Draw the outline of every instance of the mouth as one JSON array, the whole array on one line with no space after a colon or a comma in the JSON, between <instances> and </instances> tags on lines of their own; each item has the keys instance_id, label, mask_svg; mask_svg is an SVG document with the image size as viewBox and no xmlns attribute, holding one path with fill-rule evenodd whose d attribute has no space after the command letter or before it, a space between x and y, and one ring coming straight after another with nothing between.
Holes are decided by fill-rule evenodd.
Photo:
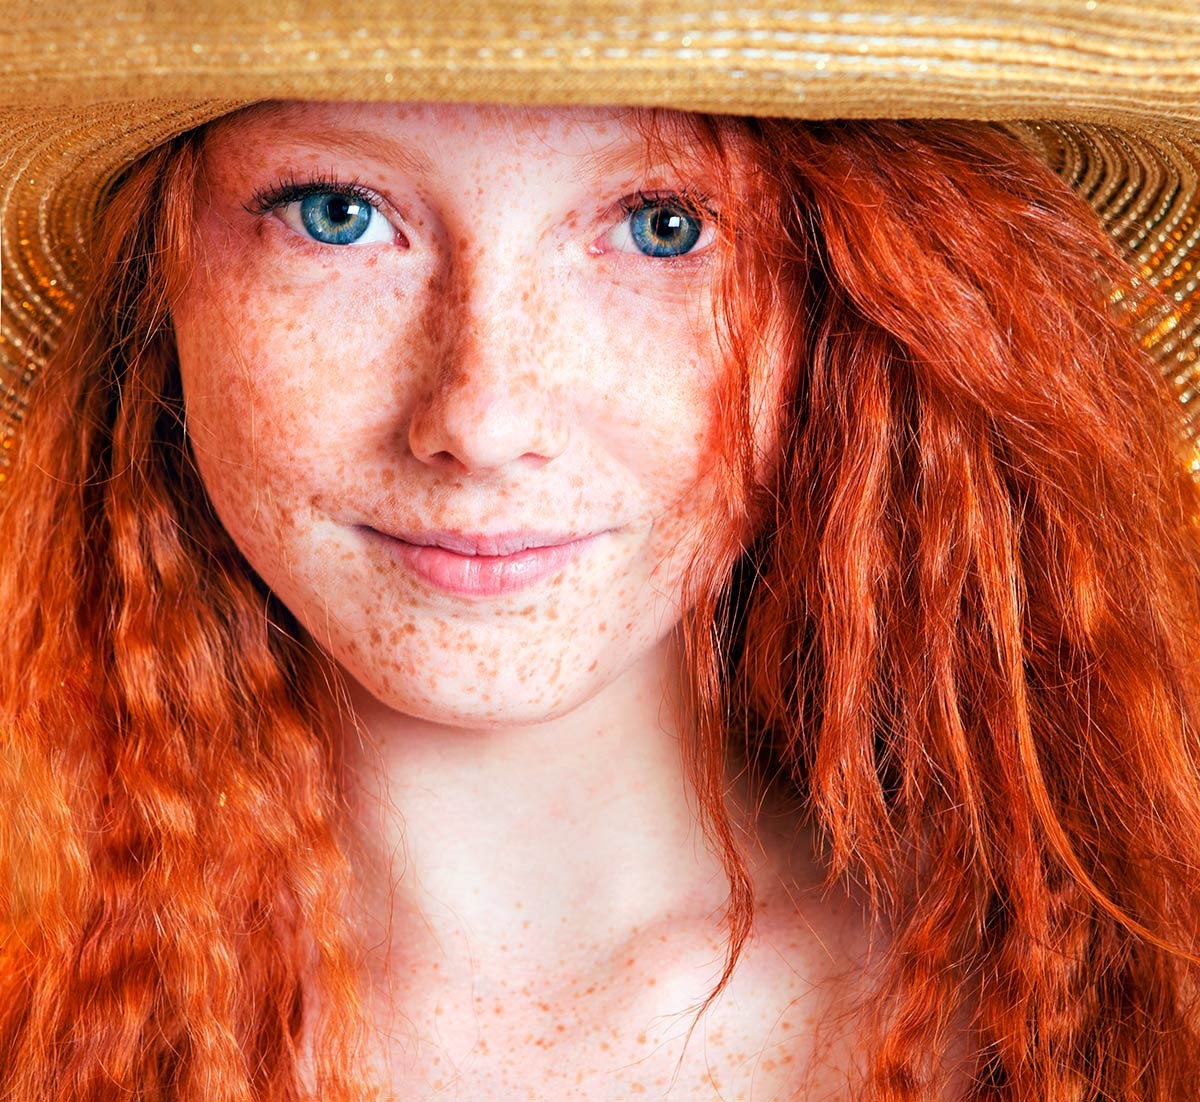
<instances>
[{"instance_id":1,"label":"mouth","mask_svg":"<svg viewBox=\"0 0 1200 1102\"><path fill-rule=\"evenodd\" d=\"M557 574L589 548L602 533L579 534L524 531L487 534L441 531L425 531L390 534L368 527L364 529L372 539L380 541L391 556L427 585L443 592L464 596L494 596L525 589Z\"/></svg>"}]
</instances>

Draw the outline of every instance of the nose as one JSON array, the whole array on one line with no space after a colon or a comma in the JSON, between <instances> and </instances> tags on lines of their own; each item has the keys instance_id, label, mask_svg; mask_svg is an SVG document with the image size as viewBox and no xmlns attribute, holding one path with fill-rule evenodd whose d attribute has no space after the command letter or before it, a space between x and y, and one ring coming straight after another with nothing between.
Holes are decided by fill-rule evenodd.
<instances>
[{"instance_id":1,"label":"nose","mask_svg":"<svg viewBox=\"0 0 1200 1102\"><path fill-rule=\"evenodd\" d=\"M484 288L478 280L464 280L465 287L441 300L458 304L443 311L437 321L429 388L411 410L407 439L413 456L427 465L460 473L496 470L518 461L545 463L557 457L567 448L567 422L556 394L561 390L552 362L560 358L537 310L521 302L521 278L513 271L502 287Z\"/></svg>"}]
</instances>

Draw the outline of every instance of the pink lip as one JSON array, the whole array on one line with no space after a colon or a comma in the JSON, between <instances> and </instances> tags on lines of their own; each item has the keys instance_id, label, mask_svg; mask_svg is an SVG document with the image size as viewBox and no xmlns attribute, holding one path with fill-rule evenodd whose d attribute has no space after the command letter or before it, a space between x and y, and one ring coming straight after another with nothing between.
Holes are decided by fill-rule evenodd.
<instances>
[{"instance_id":1,"label":"pink lip","mask_svg":"<svg viewBox=\"0 0 1200 1102\"><path fill-rule=\"evenodd\" d=\"M538 532L513 532L488 535L453 532L427 531L393 536L368 527L370 535L385 541L389 551L423 581L438 589L459 595L494 596L527 588L556 573L584 552L597 536Z\"/></svg>"}]
</instances>

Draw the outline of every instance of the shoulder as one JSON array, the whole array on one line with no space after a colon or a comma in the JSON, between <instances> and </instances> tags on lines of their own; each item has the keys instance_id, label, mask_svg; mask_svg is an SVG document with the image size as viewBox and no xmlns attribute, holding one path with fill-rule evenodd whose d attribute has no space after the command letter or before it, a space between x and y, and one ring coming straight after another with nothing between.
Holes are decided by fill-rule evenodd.
<instances>
[{"instance_id":1,"label":"shoulder","mask_svg":"<svg viewBox=\"0 0 1200 1102\"><path fill-rule=\"evenodd\" d=\"M642 959L649 964L639 992L625 1003L626 1014L645 1023L645 1072L654 1064L661 1070L648 1081L660 1085L671 1082L670 1097L768 1102L805 1098L806 1102L838 1102L856 1096L863 1080L866 1054L861 1011L870 1004L884 949L863 908L850 894L826 888L820 868L802 853L788 853L789 845L806 846L803 836L778 847L766 843L751 869L757 896L754 928L728 985L699 1017L699 1001L717 984L726 949L708 914L675 919L658 931L644 931Z\"/></svg>"},{"instance_id":2,"label":"shoulder","mask_svg":"<svg viewBox=\"0 0 1200 1102\"><path fill-rule=\"evenodd\" d=\"M731 1075L736 1070L744 1088L732 1096L756 1101L802 1097L808 1102L838 1101L854 1095L863 1078L862 1013L876 985L882 946L861 904L844 891L828 888L819 877L792 875L773 866L759 881L760 894L753 933L727 992L714 1007L710 1033L725 1037Z\"/></svg>"}]
</instances>

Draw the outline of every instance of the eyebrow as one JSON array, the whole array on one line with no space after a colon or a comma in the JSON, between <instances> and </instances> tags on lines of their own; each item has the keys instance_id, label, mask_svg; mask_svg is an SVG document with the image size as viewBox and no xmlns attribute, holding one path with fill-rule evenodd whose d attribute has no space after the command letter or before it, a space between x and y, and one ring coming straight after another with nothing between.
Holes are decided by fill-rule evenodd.
<instances>
[{"instance_id":1,"label":"eyebrow","mask_svg":"<svg viewBox=\"0 0 1200 1102\"><path fill-rule=\"evenodd\" d=\"M337 130L320 133L299 133L289 139L299 145L319 145L322 151L366 159L381 159L409 174L427 176L433 172L432 162L425 153L375 132L352 127L340 126Z\"/></svg>"},{"instance_id":2,"label":"eyebrow","mask_svg":"<svg viewBox=\"0 0 1200 1102\"><path fill-rule=\"evenodd\" d=\"M644 142L631 141L614 143L592 153L582 154L579 159L580 163L572 175L578 180L584 182L610 175L648 176L670 174L681 171L702 175L711 168L702 156L697 156L697 151L689 149L679 151L677 156L670 158L654 156Z\"/></svg>"},{"instance_id":3,"label":"eyebrow","mask_svg":"<svg viewBox=\"0 0 1200 1102\"><path fill-rule=\"evenodd\" d=\"M382 158L408 172L426 175L432 173L432 162L425 154L374 131L359 127L342 125L320 129L319 120L310 125L294 121L294 113L289 103L266 102L253 106L253 124L234 115L216 123L217 130L230 129L235 135L243 125L261 126L265 120L268 126L276 128L280 141L294 146L332 151L336 155L374 159Z\"/></svg>"},{"instance_id":4,"label":"eyebrow","mask_svg":"<svg viewBox=\"0 0 1200 1102\"><path fill-rule=\"evenodd\" d=\"M652 168L645 145L631 142L627 143L622 142L614 149L612 143L597 151L581 155L578 166L573 174L576 179L585 182L594 178L619 173L639 174Z\"/></svg>"}]
</instances>

